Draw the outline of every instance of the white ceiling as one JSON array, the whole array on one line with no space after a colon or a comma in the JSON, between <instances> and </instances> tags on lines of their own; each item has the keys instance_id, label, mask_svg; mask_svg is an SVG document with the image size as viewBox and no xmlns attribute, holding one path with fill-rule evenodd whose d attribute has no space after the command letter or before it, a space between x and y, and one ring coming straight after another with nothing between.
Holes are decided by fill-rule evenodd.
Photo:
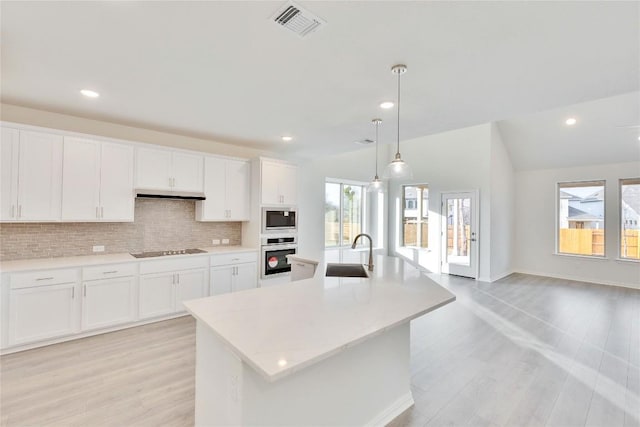
<instances>
[{"instance_id":1,"label":"white ceiling","mask_svg":"<svg viewBox=\"0 0 640 427\"><path fill-rule=\"evenodd\" d=\"M382 116L381 143L395 140L395 110L380 111L378 102L395 98L396 81L389 68L398 62L408 64L408 73L403 76L401 140L635 91L640 88L639 2L305 2L299 3L328 22L325 27L302 40L268 19L284 2L17 2L1 2L2 102L142 127L277 150L305 157L357 149L352 141L375 135L369 120ZM82 88L92 88L103 94L98 100L85 99L77 93ZM295 141L287 144L280 141L281 134L293 134Z\"/></svg>"},{"instance_id":2,"label":"white ceiling","mask_svg":"<svg viewBox=\"0 0 640 427\"><path fill-rule=\"evenodd\" d=\"M497 122L515 170L530 170L579 166L636 161L640 161L640 91L627 94L568 106ZM565 122L568 117L576 118L577 124L568 127Z\"/></svg>"}]
</instances>

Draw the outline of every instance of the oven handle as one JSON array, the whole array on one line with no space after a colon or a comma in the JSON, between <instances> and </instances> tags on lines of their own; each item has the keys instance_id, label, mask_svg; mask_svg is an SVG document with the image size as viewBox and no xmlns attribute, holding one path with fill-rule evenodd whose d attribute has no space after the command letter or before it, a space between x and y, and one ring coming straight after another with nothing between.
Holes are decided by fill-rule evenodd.
<instances>
[{"instance_id":1,"label":"oven handle","mask_svg":"<svg viewBox=\"0 0 640 427\"><path fill-rule=\"evenodd\" d=\"M272 250L286 250L295 249L297 250L298 245L293 244L273 244L269 245L263 245L262 248L262 253Z\"/></svg>"}]
</instances>

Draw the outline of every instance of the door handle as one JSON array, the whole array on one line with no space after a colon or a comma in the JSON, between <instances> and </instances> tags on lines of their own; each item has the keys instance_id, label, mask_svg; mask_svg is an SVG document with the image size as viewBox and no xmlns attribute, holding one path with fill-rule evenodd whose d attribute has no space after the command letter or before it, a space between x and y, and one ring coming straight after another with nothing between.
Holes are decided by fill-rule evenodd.
<instances>
[{"instance_id":1,"label":"door handle","mask_svg":"<svg viewBox=\"0 0 640 427\"><path fill-rule=\"evenodd\" d=\"M96 218L99 218L99 208L100 207L96 206Z\"/></svg>"},{"instance_id":2,"label":"door handle","mask_svg":"<svg viewBox=\"0 0 640 427\"><path fill-rule=\"evenodd\" d=\"M100 217L103 218L104 218L104 207L101 207L100 210L101 214L100 212Z\"/></svg>"},{"instance_id":3,"label":"door handle","mask_svg":"<svg viewBox=\"0 0 640 427\"><path fill-rule=\"evenodd\" d=\"M83 296L86 297L86 285L87 284L83 285Z\"/></svg>"}]
</instances>

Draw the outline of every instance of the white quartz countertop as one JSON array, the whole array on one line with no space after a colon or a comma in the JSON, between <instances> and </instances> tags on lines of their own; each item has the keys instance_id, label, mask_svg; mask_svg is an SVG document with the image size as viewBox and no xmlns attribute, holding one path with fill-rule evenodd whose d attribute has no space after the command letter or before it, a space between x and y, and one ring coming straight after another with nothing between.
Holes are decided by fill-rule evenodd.
<instances>
[{"instance_id":1,"label":"white quartz countertop","mask_svg":"<svg viewBox=\"0 0 640 427\"><path fill-rule=\"evenodd\" d=\"M298 371L358 343L456 300L454 295L425 276L422 272L399 258L375 256L375 269L370 278L352 278L324 277L324 270L314 278L266 288L260 288L188 301L185 305L188 311L226 343L235 354L269 381L274 381Z\"/></svg>"},{"instance_id":2,"label":"white quartz countertop","mask_svg":"<svg viewBox=\"0 0 640 427\"><path fill-rule=\"evenodd\" d=\"M47 258L29 259L0 262L0 272L4 273L47 269L70 268L97 265L133 262L139 262L147 260L168 259L187 257L203 256L214 254L234 253L256 251L256 248L237 246L216 246L200 248L206 251L206 253L196 254L173 255L164 257L144 258L136 258L128 253L66 257Z\"/></svg>"}]
</instances>

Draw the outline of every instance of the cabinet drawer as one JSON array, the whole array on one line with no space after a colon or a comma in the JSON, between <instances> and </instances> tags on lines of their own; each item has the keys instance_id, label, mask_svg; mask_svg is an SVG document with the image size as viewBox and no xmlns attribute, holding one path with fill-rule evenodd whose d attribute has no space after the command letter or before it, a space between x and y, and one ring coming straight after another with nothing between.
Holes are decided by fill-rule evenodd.
<instances>
[{"instance_id":1,"label":"cabinet drawer","mask_svg":"<svg viewBox=\"0 0 640 427\"><path fill-rule=\"evenodd\" d=\"M183 270L202 268L206 268L208 265L208 260L206 256L188 256L176 259L161 259L150 261L145 261L140 263L140 274L144 274L168 272L173 272Z\"/></svg>"},{"instance_id":2,"label":"cabinet drawer","mask_svg":"<svg viewBox=\"0 0 640 427\"><path fill-rule=\"evenodd\" d=\"M253 251L251 252L247 252L215 255L211 257L211 266L217 266L234 264L243 263L253 262L257 262L257 252Z\"/></svg>"},{"instance_id":3,"label":"cabinet drawer","mask_svg":"<svg viewBox=\"0 0 640 427\"><path fill-rule=\"evenodd\" d=\"M124 264L115 264L90 267L86 267L82 269L82 280L95 280L116 277L132 276L136 274L136 263L126 263Z\"/></svg>"},{"instance_id":4,"label":"cabinet drawer","mask_svg":"<svg viewBox=\"0 0 640 427\"><path fill-rule=\"evenodd\" d=\"M78 270L74 269L64 269L60 270L45 270L34 272L10 274L11 289L16 289L64 283L76 282L78 277Z\"/></svg>"}]
</instances>

